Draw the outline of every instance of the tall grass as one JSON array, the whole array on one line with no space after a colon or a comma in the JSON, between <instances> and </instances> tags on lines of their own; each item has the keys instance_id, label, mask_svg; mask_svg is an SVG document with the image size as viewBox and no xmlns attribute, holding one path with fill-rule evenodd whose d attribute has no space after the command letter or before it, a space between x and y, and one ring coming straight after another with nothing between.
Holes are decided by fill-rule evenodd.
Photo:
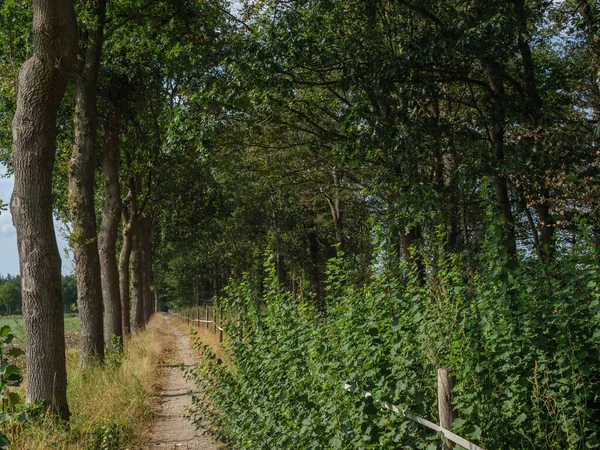
<instances>
[{"instance_id":1,"label":"tall grass","mask_svg":"<svg viewBox=\"0 0 600 450\"><path fill-rule=\"evenodd\" d=\"M84 371L78 371L78 351L73 348L68 349L67 359L68 371L68 400L71 411L71 419L68 427L59 423L52 417L44 416L32 420L17 432L13 448L26 450L31 449L115 449L140 448L142 439L153 416L153 406L157 404L154 395L159 389L160 378L157 373L161 355L171 342L169 338L161 329L165 319L161 316L154 316L145 331L137 333L126 342L123 354L111 353L107 355L105 365L98 364Z\"/></svg>"}]
</instances>

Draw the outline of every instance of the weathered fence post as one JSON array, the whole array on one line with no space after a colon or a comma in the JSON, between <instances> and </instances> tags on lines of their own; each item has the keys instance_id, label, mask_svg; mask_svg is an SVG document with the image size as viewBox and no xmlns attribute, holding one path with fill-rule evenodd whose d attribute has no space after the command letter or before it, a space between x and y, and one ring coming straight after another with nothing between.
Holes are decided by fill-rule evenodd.
<instances>
[{"instance_id":1,"label":"weathered fence post","mask_svg":"<svg viewBox=\"0 0 600 450\"><path fill-rule=\"evenodd\" d=\"M223 326L223 322L222 318L223 316L223 312L222 305L220 305L219 308L219 342L223 342L223 329L222 331Z\"/></svg>"},{"instance_id":2,"label":"weathered fence post","mask_svg":"<svg viewBox=\"0 0 600 450\"><path fill-rule=\"evenodd\" d=\"M452 391L456 383L455 377L450 376L450 369L443 368L439 368L437 373L438 379L438 403L440 426L448 430L451 430L452 424L456 417L456 413L452 408ZM447 439L444 448L449 449L453 449L453 444Z\"/></svg>"},{"instance_id":3,"label":"weathered fence post","mask_svg":"<svg viewBox=\"0 0 600 450\"><path fill-rule=\"evenodd\" d=\"M209 326L209 311L208 304L205 304L205 313L206 327L208 330Z\"/></svg>"},{"instance_id":4,"label":"weathered fence post","mask_svg":"<svg viewBox=\"0 0 600 450\"><path fill-rule=\"evenodd\" d=\"M216 308L217 307L213 306L213 334L216 334L217 330L216 315Z\"/></svg>"}]
</instances>

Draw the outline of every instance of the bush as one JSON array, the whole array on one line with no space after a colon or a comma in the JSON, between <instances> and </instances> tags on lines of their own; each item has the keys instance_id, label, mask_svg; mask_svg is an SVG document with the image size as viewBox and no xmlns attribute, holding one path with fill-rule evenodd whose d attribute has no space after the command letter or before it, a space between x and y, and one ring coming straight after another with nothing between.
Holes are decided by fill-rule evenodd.
<instances>
[{"instance_id":1,"label":"bush","mask_svg":"<svg viewBox=\"0 0 600 450\"><path fill-rule=\"evenodd\" d=\"M254 292L247 278L229 286L224 302L230 319L226 326L228 356L226 365L199 343L204 362L191 373L206 388L203 395L194 397L193 418L212 434L231 443L234 448L353 449L438 448L442 441L435 433L381 407L377 401L388 402L437 423L436 368L451 368L457 380L453 401L458 414L452 431L485 448L598 448L599 388L600 290L595 252L583 242L549 268L523 258L518 262L494 251L493 232L489 242L481 242L477 260L470 265L444 250L437 250L426 264L427 280L423 287L405 266L399 273L386 264L375 264L371 281L356 283L342 258L330 261L325 311L316 310L312 298L292 298L278 286L272 261L268 263L264 292ZM365 399L363 392L370 391L374 397ZM347 383L351 385L350 392L342 388Z\"/></svg>"}]
</instances>

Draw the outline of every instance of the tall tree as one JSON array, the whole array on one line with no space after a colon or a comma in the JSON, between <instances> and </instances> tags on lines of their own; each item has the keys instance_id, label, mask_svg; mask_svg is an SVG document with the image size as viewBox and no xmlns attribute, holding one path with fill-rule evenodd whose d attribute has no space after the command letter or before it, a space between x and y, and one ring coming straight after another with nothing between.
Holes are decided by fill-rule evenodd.
<instances>
[{"instance_id":1,"label":"tall tree","mask_svg":"<svg viewBox=\"0 0 600 450\"><path fill-rule=\"evenodd\" d=\"M104 192L105 202L99 238L99 247L102 283L102 295L104 307L104 335L105 345L110 346L114 336L121 341L123 337L122 316L119 282L119 275L116 252L116 246L122 211L121 195L119 181L119 140L121 113L119 107L114 106L109 128L106 133L102 168L104 180Z\"/></svg>"},{"instance_id":2,"label":"tall tree","mask_svg":"<svg viewBox=\"0 0 600 450\"><path fill-rule=\"evenodd\" d=\"M61 294L61 265L52 218L52 173L56 149L56 123L58 107L64 95L77 55L77 26L72 0L33 0L34 17L33 22L34 47L33 56L24 63L19 73L17 107L13 123L13 145L12 164L14 168L15 184L11 200L11 209L16 229L22 282L23 310L26 336L27 374L26 398L28 402L43 401L64 419L69 417L66 393L66 368L63 312Z\"/></svg>"},{"instance_id":3,"label":"tall tree","mask_svg":"<svg viewBox=\"0 0 600 450\"><path fill-rule=\"evenodd\" d=\"M95 360L103 358L104 350L102 303L102 288L94 196L94 174L97 152L97 89L103 42L106 13L106 0L99 0L92 3L92 23L87 33L84 54L79 61L77 82L75 96L75 141L71 158L69 174L69 199L70 213L73 229L75 261L78 284L78 305L80 313L80 366L85 367Z\"/></svg>"},{"instance_id":4,"label":"tall tree","mask_svg":"<svg viewBox=\"0 0 600 450\"><path fill-rule=\"evenodd\" d=\"M135 224L135 216L131 214L127 206L134 193L130 190L123 205L122 218L122 245L120 250L118 267L119 277L119 287L122 317L122 333L123 337L129 336L131 332L131 307L130 284L130 260L132 248L132 229Z\"/></svg>"}]
</instances>

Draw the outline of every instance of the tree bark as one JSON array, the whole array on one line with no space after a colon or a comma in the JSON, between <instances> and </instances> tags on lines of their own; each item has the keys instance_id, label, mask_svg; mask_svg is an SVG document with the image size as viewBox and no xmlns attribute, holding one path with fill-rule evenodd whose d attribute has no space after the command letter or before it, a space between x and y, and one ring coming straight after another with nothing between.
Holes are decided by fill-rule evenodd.
<instances>
[{"instance_id":1,"label":"tree bark","mask_svg":"<svg viewBox=\"0 0 600 450\"><path fill-rule=\"evenodd\" d=\"M52 219L52 177L56 148L56 125L57 111L66 89L69 77L76 60L77 28L72 0L33 0L33 30L34 48L32 57L25 62L19 71L17 105L13 123L13 148L12 159L15 181L11 202L11 211L17 234L26 343L27 376L26 381L26 401L30 403L40 401L51 406L52 410L65 420L70 416L66 396L67 381L61 283L61 262Z\"/></svg>"},{"instance_id":2,"label":"tree bark","mask_svg":"<svg viewBox=\"0 0 600 450\"><path fill-rule=\"evenodd\" d=\"M151 290L153 280L152 273L151 240L151 225L149 217L144 217L140 219L140 234L139 238L140 242L140 259L142 278L143 308L143 318L144 324L148 323L153 310L154 301Z\"/></svg>"},{"instance_id":3,"label":"tree bark","mask_svg":"<svg viewBox=\"0 0 600 450\"><path fill-rule=\"evenodd\" d=\"M477 56L481 63L487 80L489 105L488 110L489 115L487 127L487 131L491 158L495 163L491 168L491 177L494 182L494 188L495 202L500 214L501 221L505 226L503 230L507 254L511 258L516 257L516 240L514 224L514 218L512 213L506 176L504 172L506 115L505 106L506 96L503 70L499 63L489 56L486 49L481 48ZM476 11L474 18L476 21L487 20L482 15L488 12L481 0L472 0Z\"/></svg>"},{"instance_id":4,"label":"tree bark","mask_svg":"<svg viewBox=\"0 0 600 450\"><path fill-rule=\"evenodd\" d=\"M423 262L421 256L418 251L414 251L414 256L411 249L415 243L421 236L421 228L417 225L412 227L411 227L409 231L404 233L402 237L403 255L409 267L416 272L416 275L419 286L425 286L425 272Z\"/></svg>"},{"instance_id":5,"label":"tree bark","mask_svg":"<svg viewBox=\"0 0 600 450\"><path fill-rule=\"evenodd\" d=\"M140 232L139 219L136 217L132 222L132 226L131 230L132 246L130 261L131 274L132 306L132 313L133 317L132 326L133 331L138 331L144 329L144 300L143 277L140 238Z\"/></svg>"},{"instance_id":6,"label":"tree bark","mask_svg":"<svg viewBox=\"0 0 600 450\"><path fill-rule=\"evenodd\" d=\"M320 267L319 246L319 242L317 232L313 230L310 230L307 237L311 264L310 267L310 283L316 299L316 307L321 311L324 307L324 293L323 278Z\"/></svg>"},{"instance_id":7,"label":"tree bark","mask_svg":"<svg viewBox=\"0 0 600 450\"><path fill-rule=\"evenodd\" d=\"M122 316L122 331L123 337L129 336L131 332L131 324L130 309L131 305L130 296L130 259L132 247L132 222L123 209L123 221L122 239L123 241L120 253L119 262L119 286L121 306Z\"/></svg>"},{"instance_id":8,"label":"tree bark","mask_svg":"<svg viewBox=\"0 0 600 450\"><path fill-rule=\"evenodd\" d=\"M78 306L80 314L80 367L85 368L94 361L103 359L104 350L102 288L96 224L96 218L94 200L94 174L97 151L97 113L96 109L97 85L102 47L106 7L106 0L99 0L93 5L96 22L89 34L85 56L79 68L75 97L76 104L75 115L75 139L69 173L69 195L70 217L73 225L74 247L78 293Z\"/></svg>"},{"instance_id":9,"label":"tree bark","mask_svg":"<svg viewBox=\"0 0 600 450\"><path fill-rule=\"evenodd\" d=\"M543 101L539 93L535 76L535 67L528 38L527 13L524 0L513 0L515 7L515 15L519 20L519 46L523 69L523 76L525 87L526 102L525 106L526 118L531 129L531 137L527 138L532 148L539 144L543 149L543 142L539 143L542 128L541 121L543 109ZM549 194L542 174L540 190L542 201L535 206L536 211L539 217L540 236L540 262L547 264L553 260L555 252L554 232L555 228L555 222L552 216L548 202Z\"/></svg>"},{"instance_id":10,"label":"tree bark","mask_svg":"<svg viewBox=\"0 0 600 450\"><path fill-rule=\"evenodd\" d=\"M488 126L488 134L492 156L496 162L493 175L496 204L500 212L500 217L502 222L505 226L505 236L508 256L512 258L516 256L516 241L514 225L514 218L512 213L506 177L504 172L505 146L505 111L504 107L505 93L501 67L495 62L488 58L482 58L482 62L486 73L490 89L490 122Z\"/></svg>"},{"instance_id":11,"label":"tree bark","mask_svg":"<svg viewBox=\"0 0 600 450\"><path fill-rule=\"evenodd\" d=\"M333 185L335 189L335 198L328 195L322 188L321 191L327 200L331 213L334 225L336 240L336 253L340 253L344 251L344 239L343 220L342 201L339 197L340 183L340 178L337 169L333 169L332 172Z\"/></svg>"},{"instance_id":12,"label":"tree bark","mask_svg":"<svg viewBox=\"0 0 600 450\"><path fill-rule=\"evenodd\" d=\"M106 347L111 346L113 335L122 343L123 336L122 315L119 280L119 272L116 255L116 246L122 211L121 197L118 173L119 151L119 130L120 112L115 109L110 128L107 133L105 144L105 149L102 168L103 169L105 201L99 241L99 248L101 272L102 294L104 309L104 339Z\"/></svg>"}]
</instances>

